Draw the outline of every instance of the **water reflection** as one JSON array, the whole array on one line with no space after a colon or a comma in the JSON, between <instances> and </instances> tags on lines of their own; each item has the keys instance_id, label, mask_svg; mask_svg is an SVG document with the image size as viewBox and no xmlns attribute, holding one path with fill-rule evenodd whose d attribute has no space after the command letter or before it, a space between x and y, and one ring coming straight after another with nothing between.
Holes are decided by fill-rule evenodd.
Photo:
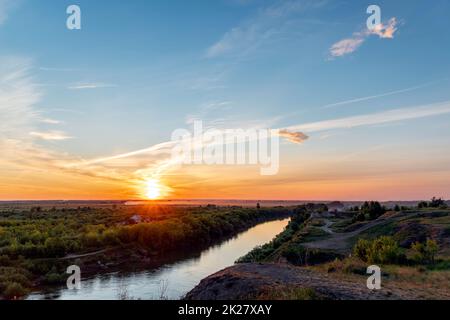
<instances>
[{"instance_id":1,"label":"water reflection","mask_svg":"<svg viewBox=\"0 0 450 320\"><path fill-rule=\"evenodd\" d=\"M63 289L50 293L39 293L30 295L28 299L91 300L120 299L159 299L163 298L178 299L184 295L199 283L201 279L233 264L236 259L244 255L256 246L261 245L268 242L284 229L290 219L264 223L252 228L232 239L203 251L199 256L163 266L156 269L133 273L123 274L115 273L99 276L82 282L82 289L78 291Z\"/></svg>"}]
</instances>

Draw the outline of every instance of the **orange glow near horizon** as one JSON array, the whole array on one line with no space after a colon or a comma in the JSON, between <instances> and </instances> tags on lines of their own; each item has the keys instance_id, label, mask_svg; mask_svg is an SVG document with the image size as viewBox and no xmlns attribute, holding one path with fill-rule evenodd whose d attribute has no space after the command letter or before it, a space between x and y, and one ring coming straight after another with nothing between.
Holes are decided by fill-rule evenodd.
<instances>
[{"instance_id":1,"label":"orange glow near horizon","mask_svg":"<svg viewBox=\"0 0 450 320\"><path fill-rule=\"evenodd\" d=\"M181 170L174 170L163 175L147 175L134 180L131 174L128 180L125 175L119 179L112 179L101 177L74 174L70 172L56 171L49 171L44 174L37 170L30 170L21 175L5 174L0 185L0 200L150 200L207 199L266 200L351 200L357 201L370 200L426 200L434 196L450 199L450 171L376 172L370 175L360 171L337 167L331 174L326 171L327 165L317 168L305 165L307 169L287 166L275 177L258 176L257 168L251 170L247 167L223 167L219 168L210 166L185 167Z\"/></svg>"}]
</instances>

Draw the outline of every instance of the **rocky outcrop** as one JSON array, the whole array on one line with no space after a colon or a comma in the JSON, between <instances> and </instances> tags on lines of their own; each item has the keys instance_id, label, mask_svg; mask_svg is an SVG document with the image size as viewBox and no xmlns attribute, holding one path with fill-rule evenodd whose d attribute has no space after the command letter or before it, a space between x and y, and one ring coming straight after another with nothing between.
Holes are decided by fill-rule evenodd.
<instances>
[{"instance_id":1,"label":"rocky outcrop","mask_svg":"<svg viewBox=\"0 0 450 320\"><path fill-rule=\"evenodd\" d=\"M305 268L295 267L283 264L251 264L238 264L223 270L206 278L196 287L186 295L185 299L190 300L237 300L252 299L259 296L264 292L277 289L277 288L296 287L308 289L312 289L317 295L323 299L344 300L416 299L410 292L406 293L399 289L384 289L377 291L372 291L367 288L365 278L360 276L357 281L339 280L331 278L331 275L310 270Z\"/></svg>"}]
</instances>

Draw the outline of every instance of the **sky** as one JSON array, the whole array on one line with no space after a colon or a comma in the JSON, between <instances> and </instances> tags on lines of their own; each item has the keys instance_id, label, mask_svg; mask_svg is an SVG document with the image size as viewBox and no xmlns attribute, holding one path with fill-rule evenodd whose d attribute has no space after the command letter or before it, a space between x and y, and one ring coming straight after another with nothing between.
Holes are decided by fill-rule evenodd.
<instances>
[{"instance_id":1,"label":"sky","mask_svg":"<svg viewBox=\"0 0 450 320\"><path fill-rule=\"evenodd\" d=\"M450 2L445 0L385 1L292 0L280 1L258 0L134 0L125 2L117 0L0 0L0 200L73 199L145 199L150 186L166 199L194 199L379 200L421 200L434 196L450 198L450 21L448 17ZM229 129L269 128L283 130L280 149L280 167L277 175L263 176L256 165L178 165L168 155L172 133L179 128L190 129L195 121L202 121L206 128ZM81 30L68 30L66 7L74 4L81 8ZM377 4L381 10L381 23L374 31L367 28L367 6Z\"/></svg>"}]
</instances>

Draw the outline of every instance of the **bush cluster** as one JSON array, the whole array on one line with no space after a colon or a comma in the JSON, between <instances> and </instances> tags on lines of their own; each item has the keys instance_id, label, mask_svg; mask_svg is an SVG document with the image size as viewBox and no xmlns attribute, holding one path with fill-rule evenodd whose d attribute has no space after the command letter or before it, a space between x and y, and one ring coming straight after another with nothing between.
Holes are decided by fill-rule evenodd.
<instances>
[{"instance_id":1,"label":"bush cluster","mask_svg":"<svg viewBox=\"0 0 450 320\"><path fill-rule=\"evenodd\" d=\"M354 247L353 250L353 254L365 262L372 263L388 264L392 264L403 263L406 259L404 254L399 247L397 242L391 237L383 236L378 238L371 241L370 240L360 239Z\"/></svg>"}]
</instances>

